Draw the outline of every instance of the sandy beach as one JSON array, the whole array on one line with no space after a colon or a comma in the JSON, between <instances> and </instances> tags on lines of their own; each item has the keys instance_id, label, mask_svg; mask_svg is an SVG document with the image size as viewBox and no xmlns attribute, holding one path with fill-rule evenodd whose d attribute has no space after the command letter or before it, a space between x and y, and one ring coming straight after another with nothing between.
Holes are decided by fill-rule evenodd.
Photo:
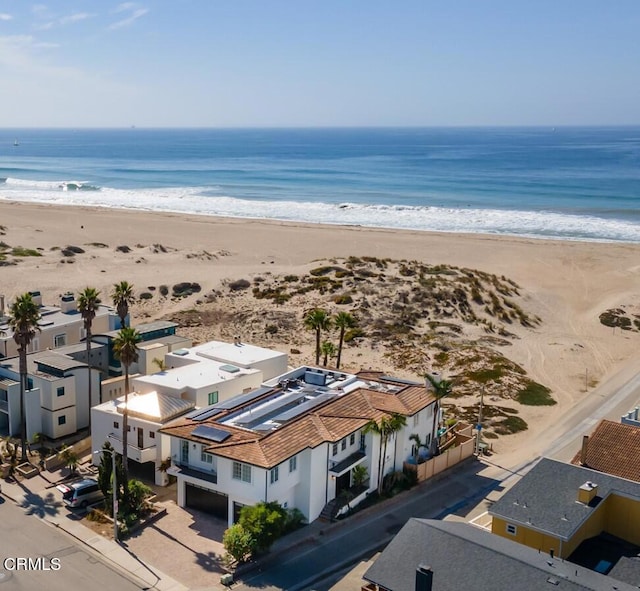
<instances>
[{"instance_id":1,"label":"sandy beach","mask_svg":"<svg viewBox=\"0 0 640 591\"><path fill-rule=\"evenodd\" d=\"M558 404L551 407L520 407L520 414L528 422L529 430L496 441L496 450L511 449L558 419L601 382L640 360L640 333L602 325L598 316L607 310L621 307L630 318L640 313L640 245L537 240L483 235L464 235L287 223L144 212L2 202L0 208L1 241L9 246L38 250L41 256L5 257L18 263L0 267L0 290L10 302L16 294L39 289L46 303L55 303L60 294L90 286L100 289L105 302L113 284L124 279L134 284L138 296L145 291L155 296L132 307L133 323L169 316L184 310L205 310L207 306L236 301L236 310L246 311L247 306L278 308L274 304L230 292L228 283L241 279L250 280L307 273L322 260L366 256L469 268L507 278L519 285L520 306L542 320L538 325L513 327L511 344L502 354L525 369L531 378L550 388ZM373 344L345 349L344 366L350 369L377 367L393 372L393 363ZM291 362L313 362L313 334L297 329L295 339L274 335L255 336L258 344L289 349L293 342L300 353ZM198 282L202 291L187 298L156 298L159 285L171 286L181 282ZM196 340L227 336L223 324L192 321L188 333ZM299 314L317 302L310 296L294 303ZM79 247L85 252L64 257L62 249L69 246ZM247 329L247 340L256 335Z\"/></svg>"}]
</instances>

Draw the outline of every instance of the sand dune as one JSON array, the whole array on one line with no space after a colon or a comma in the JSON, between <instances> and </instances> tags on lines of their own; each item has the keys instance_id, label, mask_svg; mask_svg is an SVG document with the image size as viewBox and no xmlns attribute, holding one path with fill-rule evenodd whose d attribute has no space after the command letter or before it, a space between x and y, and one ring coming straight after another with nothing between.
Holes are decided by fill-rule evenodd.
<instances>
[{"instance_id":1,"label":"sand dune","mask_svg":"<svg viewBox=\"0 0 640 591\"><path fill-rule=\"evenodd\" d=\"M112 283L125 279L135 284L137 294L148 291L153 297L132 307L134 321L162 317L187 309L198 308L196 301L215 300L215 292L237 299L236 311L247 307L267 305L240 295L229 295L228 282L260 275L304 274L318 264L313 261L335 257L370 256L467 267L513 280L521 287L527 312L541 317L541 324L517 330L507 357L522 366L533 379L550 387L558 403L555 407L528 407L520 410L530 427L526 434L504 438L496 448L508 448L532 436L578 402L601 381L640 358L640 333L603 326L598 317L604 310L623 306L632 319L640 310L640 245L549 241L478 235L460 235L273 222L2 202L0 206L0 225L5 228L0 240L10 247L34 248L41 256L15 257L7 253L0 269L0 291L10 300L17 294L38 288L50 304L66 291L78 291L88 285L99 288L106 300ZM345 363L352 367L394 367L373 347L345 351ZM201 292L185 298L158 298L158 288L164 284L169 288L181 282L198 282ZM313 336L298 330L296 346L301 352L295 361L312 361ZM221 326L191 326L197 339L220 335ZM292 341L266 336L264 342L290 348ZM85 252L64 251L69 245Z\"/></svg>"}]
</instances>

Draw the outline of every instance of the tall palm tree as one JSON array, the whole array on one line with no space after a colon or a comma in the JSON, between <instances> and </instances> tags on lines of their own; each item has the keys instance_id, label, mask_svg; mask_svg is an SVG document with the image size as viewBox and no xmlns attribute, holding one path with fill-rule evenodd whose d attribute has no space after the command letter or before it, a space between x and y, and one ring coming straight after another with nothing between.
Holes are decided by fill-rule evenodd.
<instances>
[{"instance_id":1,"label":"tall palm tree","mask_svg":"<svg viewBox=\"0 0 640 591\"><path fill-rule=\"evenodd\" d=\"M137 345L141 340L140 334L134 329L130 327L124 327L119 332L114 342L114 355L121 362L124 367L125 375L125 405L123 415L123 435L122 439L123 451L123 467L124 479L123 486L124 494L128 496L128 409L129 379L129 369L132 364L138 362L138 356Z\"/></svg>"},{"instance_id":2,"label":"tall palm tree","mask_svg":"<svg viewBox=\"0 0 640 591\"><path fill-rule=\"evenodd\" d=\"M320 360L321 338L321 332L329 330L331 326L331 318L327 310L320 308L316 308L309 311L304 318L304 326L308 329L316 332L315 364L318 365Z\"/></svg>"},{"instance_id":3,"label":"tall palm tree","mask_svg":"<svg viewBox=\"0 0 640 591\"><path fill-rule=\"evenodd\" d=\"M378 465L378 493L382 494L383 483L384 459L386 455L387 446L388 442L400 429L406 425L406 417L398 413L394 413L390 416L384 416L378 421L371 419L365 426L363 430L365 434L371 432L379 436L380 442L380 449Z\"/></svg>"},{"instance_id":4,"label":"tall palm tree","mask_svg":"<svg viewBox=\"0 0 640 591\"><path fill-rule=\"evenodd\" d=\"M357 324L356 318L348 312L342 311L335 315L333 322L335 327L339 328L340 331L339 336L339 341L337 355L336 368L339 369L341 362L341 357L343 346L345 333L347 329L354 328Z\"/></svg>"},{"instance_id":5,"label":"tall palm tree","mask_svg":"<svg viewBox=\"0 0 640 591\"><path fill-rule=\"evenodd\" d=\"M441 406L440 402L445 396L449 396L452 392L453 383L450 380L440 379L426 372L425 377L433 389L435 398L434 413L430 446L430 451L431 455L437 455L439 447L438 444L436 431L438 426L438 418Z\"/></svg>"},{"instance_id":6,"label":"tall palm tree","mask_svg":"<svg viewBox=\"0 0 640 591\"><path fill-rule=\"evenodd\" d=\"M25 394L27 387L27 350L39 329L38 322L41 317L38 305L34 301L29 292L17 297L10 308L9 324L13 331L13 337L18 347L20 380L21 435L21 462L27 462Z\"/></svg>"},{"instance_id":7,"label":"tall palm tree","mask_svg":"<svg viewBox=\"0 0 640 591\"><path fill-rule=\"evenodd\" d=\"M134 299L133 290L133 285L126 281L122 281L119 283L115 284L111 294L113 304L116 308L116 310L121 322L120 328L124 328L129 309L130 304L132 304Z\"/></svg>"},{"instance_id":8,"label":"tall palm tree","mask_svg":"<svg viewBox=\"0 0 640 591\"><path fill-rule=\"evenodd\" d=\"M323 366L327 366L329 358L334 357L336 353L336 348L334 344L329 341L324 341L321 346L321 352L323 356Z\"/></svg>"},{"instance_id":9,"label":"tall palm tree","mask_svg":"<svg viewBox=\"0 0 640 591\"><path fill-rule=\"evenodd\" d=\"M87 287L79 294L78 301L78 309L83 319L85 332L87 365L88 371L88 398L89 420L89 432L91 432L91 418L92 394L91 351L92 323L95 317L101 301L99 297L100 292L91 287Z\"/></svg>"}]
</instances>

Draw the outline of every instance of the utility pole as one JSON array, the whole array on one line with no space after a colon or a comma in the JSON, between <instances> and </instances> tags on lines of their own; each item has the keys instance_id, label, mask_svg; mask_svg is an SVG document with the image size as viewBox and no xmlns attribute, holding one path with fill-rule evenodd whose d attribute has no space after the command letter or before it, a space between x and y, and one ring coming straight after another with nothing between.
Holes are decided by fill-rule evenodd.
<instances>
[{"instance_id":1,"label":"utility pole","mask_svg":"<svg viewBox=\"0 0 640 591\"><path fill-rule=\"evenodd\" d=\"M476 455L480 455L481 432L482 428L482 420L483 404L484 388L484 384L481 389L481 393L480 400L478 416L478 422L476 426Z\"/></svg>"}]
</instances>

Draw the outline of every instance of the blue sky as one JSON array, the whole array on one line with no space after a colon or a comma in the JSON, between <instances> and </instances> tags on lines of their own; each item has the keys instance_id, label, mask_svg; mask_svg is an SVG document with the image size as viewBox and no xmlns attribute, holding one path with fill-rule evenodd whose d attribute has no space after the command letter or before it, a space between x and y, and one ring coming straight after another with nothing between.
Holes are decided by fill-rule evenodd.
<instances>
[{"instance_id":1,"label":"blue sky","mask_svg":"<svg viewBox=\"0 0 640 591\"><path fill-rule=\"evenodd\" d=\"M599 125L640 124L640 1L540 0L417 0L380 1L336 0L154 0L124 3L107 0L64 0L35 4L26 0L0 0L0 127L257 126L518 125Z\"/></svg>"}]
</instances>

